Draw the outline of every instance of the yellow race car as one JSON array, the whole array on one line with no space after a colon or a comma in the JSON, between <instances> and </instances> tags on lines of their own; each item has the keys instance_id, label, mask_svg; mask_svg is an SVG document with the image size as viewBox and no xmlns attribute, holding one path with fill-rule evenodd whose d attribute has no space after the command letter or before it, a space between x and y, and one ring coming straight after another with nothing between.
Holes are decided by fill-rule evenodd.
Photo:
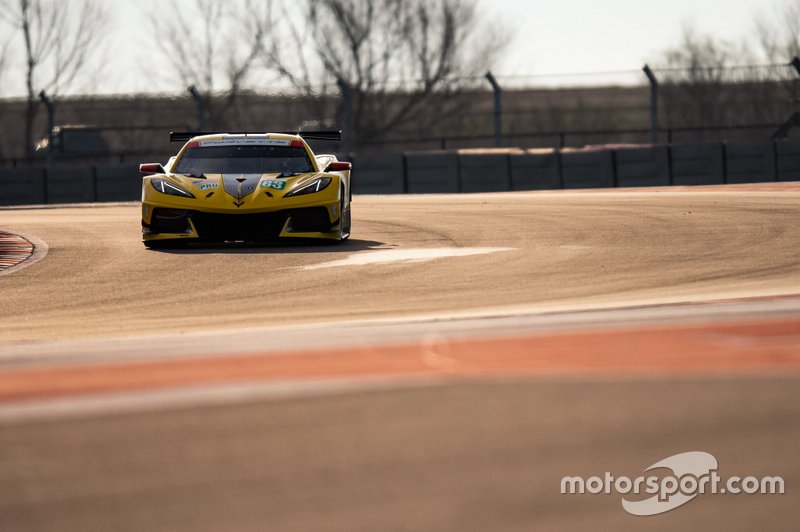
<instances>
[{"instance_id":1,"label":"yellow race car","mask_svg":"<svg viewBox=\"0 0 800 532\"><path fill-rule=\"evenodd\" d=\"M323 132L279 133L171 133L171 142L185 142L181 150L164 165L157 163L140 164L140 170L144 175L142 193L142 228L144 245L151 248L169 246L184 242L265 242L287 237L342 242L350 236L351 163L338 161L335 155L315 155L305 140L341 140L341 132Z\"/></svg>"}]
</instances>

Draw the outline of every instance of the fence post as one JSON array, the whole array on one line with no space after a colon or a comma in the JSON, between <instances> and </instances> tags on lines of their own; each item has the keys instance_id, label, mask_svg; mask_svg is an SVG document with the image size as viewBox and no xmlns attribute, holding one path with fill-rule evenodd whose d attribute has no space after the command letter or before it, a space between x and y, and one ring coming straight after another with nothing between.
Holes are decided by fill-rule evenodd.
<instances>
[{"instance_id":1,"label":"fence post","mask_svg":"<svg viewBox=\"0 0 800 532\"><path fill-rule=\"evenodd\" d=\"M190 94L195 101L197 106L197 125L198 131L206 131L205 106L205 101L203 97L199 92L194 85L190 85L187 89Z\"/></svg>"},{"instance_id":2,"label":"fence post","mask_svg":"<svg viewBox=\"0 0 800 532\"><path fill-rule=\"evenodd\" d=\"M47 162L50 163L52 159L54 135L53 136L54 124L54 104L51 98L50 98L43 89L39 94L39 97L46 107L47 117L47 137L48 141L47 154Z\"/></svg>"},{"instance_id":3,"label":"fence post","mask_svg":"<svg viewBox=\"0 0 800 532\"><path fill-rule=\"evenodd\" d=\"M350 153L354 144L355 128L353 99L353 89L343 78L339 77L336 82L340 92L341 98L341 103L338 112L338 118L342 132L342 140L339 148L342 153Z\"/></svg>"},{"instance_id":4,"label":"fence post","mask_svg":"<svg viewBox=\"0 0 800 532\"><path fill-rule=\"evenodd\" d=\"M494 92L494 117L495 139L495 146L499 148L502 144L502 109L501 96L502 90L496 79L490 71L484 75L491 85Z\"/></svg>"},{"instance_id":5,"label":"fence post","mask_svg":"<svg viewBox=\"0 0 800 532\"><path fill-rule=\"evenodd\" d=\"M651 144L658 144L658 110L659 88L658 80L653 72L647 64L645 64L643 70L650 84L650 91L651 131Z\"/></svg>"}]
</instances>

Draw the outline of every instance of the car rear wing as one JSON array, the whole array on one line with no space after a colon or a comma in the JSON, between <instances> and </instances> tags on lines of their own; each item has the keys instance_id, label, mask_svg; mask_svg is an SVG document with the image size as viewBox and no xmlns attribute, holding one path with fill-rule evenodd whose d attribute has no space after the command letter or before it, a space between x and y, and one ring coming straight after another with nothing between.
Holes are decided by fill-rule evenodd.
<instances>
[{"instance_id":1,"label":"car rear wing","mask_svg":"<svg viewBox=\"0 0 800 532\"><path fill-rule=\"evenodd\" d=\"M340 130L329 130L327 131L291 131L269 132L214 132L170 132L170 142L186 142L193 138L198 136L220 134L249 135L270 133L294 135L298 135L303 138L309 140L314 140L333 141L340 142L342 137Z\"/></svg>"}]
</instances>

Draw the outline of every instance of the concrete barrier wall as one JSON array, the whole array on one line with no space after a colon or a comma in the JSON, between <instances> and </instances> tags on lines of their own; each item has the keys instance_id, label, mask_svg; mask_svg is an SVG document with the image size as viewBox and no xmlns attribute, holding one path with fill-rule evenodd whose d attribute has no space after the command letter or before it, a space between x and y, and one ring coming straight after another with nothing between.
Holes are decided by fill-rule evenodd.
<instances>
[{"instance_id":1,"label":"concrete barrier wall","mask_svg":"<svg viewBox=\"0 0 800 532\"><path fill-rule=\"evenodd\" d=\"M46 184L44 167L28 167L26 168L0 169L0 206L35 204L41 204L46 203Z\"/></svg>"},{"instance_id":2,"label":"concrete barrier wall","mask_svg":"<svg viewBox=\"0 0 800 532\"><path fill-rule=\"evenodd\" d=\"M54 165L47 168L46 176L47 184L47 203L69 203L92 202L97 198L94 183L94 167L63 165Z\"/></svg>"},{"instance_id":3,"label":"concrete barrier wall","mask_svg":"<svg viewBox=\"0 0 800 532\"><path fill-rule=\"evenodd\" d=\"M408 189L408 193L450 193L461 192L459 181L459 164L457 152L441 151L443 152L429 152L409 153L405 154Z\"/></svg>"},{"instance_id":4,"label":"concrete barrier wall","mask_svg":"<svg viewBox=\"0 0 800 532\"><path fill-rule=\"evenodd\" d=\"M405 159L403 154L375 155L360 155L356 154L353 158L353 170L351 176L353 191L357 194L398 194L406 191L405 178Z\"/></svg>"},{"instance_id":5,"label":"concrete barrier wall","mask_svg":"<svg viewBox=\"0 0 800 532\"><path fill-rule=\"evenodd\" d=\"M613 164L614 154L609 150L588 150L586 151L566 151L561 153L561 167L563 182L563 188L568 189L615 187L615 183L614 162Z\"/></svg>"},{"instance_id":6,"label":"concrete barrier wall","mask_svg":"<svg viewBox=\"0 0 800 532\"><path fill-rule=\"evenodd\" d=\"M102 202L115 201L130 201L139 200L141 196L142 173L141 175L138 170L138 164L126 163L119 163L115 164L111 164L97 165L95 171L96 179L95 183L96 189L96 201Z\"/></svg>"},{"instance_id":7,"label":"concrete barrier wall","mask_svg":"<svg viewBox=\"0 0 800 532\"><path fill-rule=\"evenodd\" d=\"M671 147L672 155L672 172L674 185L697 185L720 184L724 183L724 169L723 144L686 144Z\"/></svg>"},{"instance_id":8,"label":"concrete barrier wall","mask_svg":"<svg viewBox=\"0 0 800 532\"><path fill-rule=\"evenodd\" d=\"M622 149L615 151L616 165L617 186L625 187L667 186L671 184L670 159L669 147L665 146L654 146L653 147Z\"/></svg>"},{"instance_id":9,"label":"concrete barrier wall","mask_svg":"<svg viewBox=\"0 0 800 532\"><path fill-rule=\"evenodd\" d=\"M743 142L729 143L725 145L725 182L730 183L748 183L776 181L776 170L775 143L771 141L763 141L761 142Z\"/></svg>"},{"instance_id":10,"label":"concrete barrier wall","mask_svg":"<svg viewBox=\"0 0 800 532\"><path fill-rule=\"evenodd\" d=\"M459 153L459 162L460 192L495 192L511 190L511 182L509 166L509 155L505 153Z\"/></svg>"},{"instance_id":11,"label":"concrete barrier wall","mask_svg":"<svg viewBox=\"0 0 800 532\"><path fill-rule=\"evenodd\" d=\"M776 155L776 177L778 181L800 181L800 140L784 140L776 141L775 145Z\"/></svg>"},{"instance_id":12,"label":"concrete barrier wall","mask_svg":"<svg viewBox=\"0 0 800 532\"><path fill-rule=\"evenodd\" d=\"M531 150L526 153L509 154L509 167L512 190L546 190L562 188L560 164L560 154L555 150Z\"/></svg>"},{"instance_id":13,"label":"concrete barrier wall","mask_svg":"<svg viewBox=\"0 0 800 532\"><path fill-rule=\"evenodd\" d=\"M682 185L698 185L776 181L800 181L800 138L772 141L664 146L651 146L611 149L558 150L542 149L524 151L519 149L416 152L402 154L354 155L353 184L355 194L491 192L513 190L531 190ZM8 205L139 200L141 193L141 177L136 163L118 163L87 167L64 165L0 169L0 205Z\"/></svg>"}]
</instances>

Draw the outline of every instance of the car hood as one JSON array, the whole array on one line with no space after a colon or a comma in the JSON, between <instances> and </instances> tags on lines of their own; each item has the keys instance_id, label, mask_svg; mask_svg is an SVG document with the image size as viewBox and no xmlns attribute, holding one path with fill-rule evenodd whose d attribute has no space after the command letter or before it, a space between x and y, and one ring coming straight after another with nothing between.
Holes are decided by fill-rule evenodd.
<instances>
[{"instance_id":1,"label":"car hood","mask_svg":"<svg viewBox=\"0 0 800 532\"><path fill-rule=\"evenodd\" d=\"M289 191L310 181L321 174L315 172L288 176L279 173L253 174L234 173L230 174L205 174L203 178L179 175L174 175L191 190L200 192L222 190L236 200L241 200L260 189L264 189L278 196L282 196Z\"/></svg>"}]
</instances>

